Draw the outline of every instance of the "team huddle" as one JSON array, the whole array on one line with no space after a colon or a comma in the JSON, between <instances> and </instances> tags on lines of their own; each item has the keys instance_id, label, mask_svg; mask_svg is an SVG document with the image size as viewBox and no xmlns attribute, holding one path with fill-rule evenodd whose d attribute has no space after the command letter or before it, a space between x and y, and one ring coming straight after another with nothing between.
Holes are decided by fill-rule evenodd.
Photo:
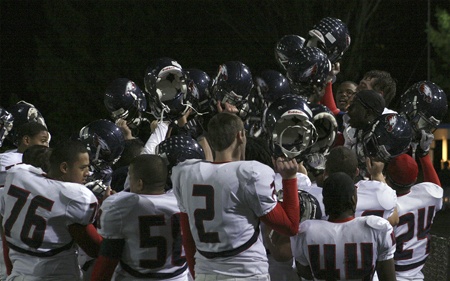
<instances>
[{"instance_id":1,"label":"team huddle","mask_svg":"<svg viewBox=\"0 0 450 281\"><path fill-rule=\"evenodd\" d=\"M428 153L434 138L433 133L447 113L447 98L443 90L431 81L418 81L400 96L400 107L395 111L388 108L396 93L396 82L387 71L369 70L358 84L351 81L336 82L342 57L350 47L350 35L346 25L339 19L327 17L312 27L306 39L297 35L284 35L275 45L275 57L280 69L268 69L256 75L240 60L222 63L212 78L200 69L182 67L175 59L164 57L155 59L145 70L143 92L134 81L124 78L115 79L105 89L104 102L110 118L94 120L66 139L52 140L44 118L35 105L22 101L9 107L0 107L0 147L5 148L0 155L0 208L2 232L0 280L393 280L424 280L422 269L430 252L430 229L435 215L442 207L443 190Z\"/></svg>"}]
</instances>

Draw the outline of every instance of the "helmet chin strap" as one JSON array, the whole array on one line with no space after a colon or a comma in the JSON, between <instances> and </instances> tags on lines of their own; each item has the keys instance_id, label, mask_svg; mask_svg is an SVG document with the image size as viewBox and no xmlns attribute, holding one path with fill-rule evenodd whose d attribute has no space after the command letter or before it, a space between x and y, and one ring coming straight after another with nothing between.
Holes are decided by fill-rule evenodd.
<instances>
[{"instance_id":1,"label":"helmet chin strap","mask_svg":"<svg viewBox=\"0 0 450 281\"><path fill-rule=\"evenodd\" d=\"M196 112L196 114L201 116L202 115L210 113L208 112L201 112L197 111L189 102L187 103L181 103L181 105L186 106L186 108L183 112L183 116L186 113L189 108Z\"/></svg>"}]
</instances>

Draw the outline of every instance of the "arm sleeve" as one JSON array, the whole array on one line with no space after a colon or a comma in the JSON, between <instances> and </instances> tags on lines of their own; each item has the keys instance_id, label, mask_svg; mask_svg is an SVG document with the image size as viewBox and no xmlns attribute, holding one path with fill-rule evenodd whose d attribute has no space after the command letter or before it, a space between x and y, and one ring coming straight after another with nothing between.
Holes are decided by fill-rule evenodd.
<instances>
[{"instance_id":1,"label":"arm sleeve","mask_svg":"<svg viewBox=\"0 0 450 281\"><path fill-rule=\"evenodd\" d=\"M430 156L427 154L426 156L419 158L422 167L423 175L423 180L427 182L431 182L441 186L441 183L439 178L431 162Z\"/></svg>"},{"instance_id":2,"label":"arm sleeve","mask_svg":"<svg viewBox=\"0 0 450 281\"><path fill-rule=\"evenodd\" d=\"M145 145L141 153L142 154L155 154L155 150L157 145L165 139L168 131L169 125L165 122L158 122L158 124L155 130L150 136Z\"/></svg>"},{"instance_id":3,"label":"arm sleeve","mask_svg":"<svg viewBox=\"0 0 450 281\"><path fill-rule=\"evenodd\" d=\"M94 226L90 224L86 226L78 224L71 224L68 228L71 235L77 244L91 257L97 257L98 253L99 253L100 245L103 239L97 232Z\"/></svg>"},{"instance_id":4,"label":"arm sleeve","mask_svg":"<svg viewBox=\"0 0 450 281\"><path fill-rule=\"evenodd\" d=\"M299 201L297 187L297 178L292 179L283 180L283 203L277 203L274 209L273 209L267 214L261 217L261 221L265 223L278 232L285 235L290 236L296 235L298 231L300 219Z\"/></svg>"},{"instance_id":5,"label":"arm sleeve","mask_svg":"<svg viewBox=\"0 0 450 281\"><path fill-rule=\"evenodd\" d=\"M332 83L330 82L328 82L325 89L325 93L320 102L324 105L328 107L330 110L335 115L339 114L340 110L337 107L334 98L332 88Z\"/></svg>"},{"instance_id":6,"label":"arm sleeve","mask_svg":"<svg viewBox=\"0 0 450 281\"><path fill-rule=\"evenodd\" d=\"M91 278L92 281L104 281L111 280L115 269L119 261L122 254L123 248L125 241L122 239L104 239L100 249L100 256L96 260L92 273Z\"/></svg>"},{"instance_id":7,"label":"arm sleeve","mask_svg":"<svg viewBox=\"0 0 450 281\"><path fill-rule=\"evenodd\" d=\"M190 230L188 215L185 213L181 212L180 215L180 220L182 232L182 239L184 250L185 250L186 258L189 268L191 274L195 279L195 260L194 256L196 251L195 243L193 239L192 234Z\"/></svg>"}]
</instances>

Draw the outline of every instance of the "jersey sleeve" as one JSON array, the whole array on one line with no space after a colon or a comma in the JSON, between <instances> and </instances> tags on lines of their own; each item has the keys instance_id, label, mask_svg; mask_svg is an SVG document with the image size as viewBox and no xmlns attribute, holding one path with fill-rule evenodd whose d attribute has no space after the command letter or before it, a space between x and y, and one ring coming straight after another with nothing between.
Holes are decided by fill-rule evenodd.
<instances>
[{"instance_id":1,"label":"jersey sleeve","mask_svg":"<svg viewBox=\"0 0 450 281\"><path fill-rule=\"evenodd\" d=\"M388 221L382 218L375 216L367 216L366 224L372 228L375 231L377 240L378 248L378 254L377 261L382 261L392 259L394 255L396 249L395 240L395 235L393 231L393 227L389 223Z\"/></svg>"},{"instance_id":2,"label":"jersey sleeve","mask_svg":"<svg viewBox=\"0 0 450 281\"><path fill-rule=\"evenodd\" d=\"M155 130L150 136L145 145L141 153L142 154L155 154L155 150L157 145L165 139L169 127L167 122L158 122L157 126Z\"/></svg>"},{"instance_id":3,"label":"jersey sleeve","mask_svg":"<svg viewBox=\"0 0 450 281\"><path fill-rule=\"evenodd\" d=\"M309 262L307 256L307 246L304 242L306 238L306 230L309 229L310 223L307 219L306 221L302 222L302 227L299 229L299 233L295 236L290 237L292 254L295 260L300 264L304 266L309 266Z\"/></svg>"},{"instance_id":4,"label":"jersey sleeve","mask_svg":"<svg viewBox=\"0 0 450 281\"><path fill-rule=\"evenodd\" d=\"M107 239L124 239L123 230L126 223L126 219L131 211L133 210L133 206L137 205L139 201L139 195L133 193L127 192L120 192L110 196L103 202L101 207L100 224L98 230L101 236Z\"/></svg>"},{"instance_id":5,"label":"jersey sleeve","mask_svg":"<svg viewBox=\"0 0 450 281\"><path fill-rule=\"evenodd\" d=\"M73 223L84 225L87 225L94 222L98 209L98 202L95 196L91 191L81 184L69 183L64 183L64 188L62 188L61 196L61 200L66 206L66 215L69 220L69 225Z\"/></svg>"},{"instance_id":6,"label":"jersey sleeve","mask_svg":"<svg viewBox=\"0 0 450 281\"><path fill-rule=\"evenodd\" d=\"M271 211L276 205L275 187L274 180L275 174L273 170L268 166L255 161L246 161L237 169L238 176L240 184L245 184L244 191L245 197L245 201L258 217L262 217Z\"/></svg>"}]
</instances>

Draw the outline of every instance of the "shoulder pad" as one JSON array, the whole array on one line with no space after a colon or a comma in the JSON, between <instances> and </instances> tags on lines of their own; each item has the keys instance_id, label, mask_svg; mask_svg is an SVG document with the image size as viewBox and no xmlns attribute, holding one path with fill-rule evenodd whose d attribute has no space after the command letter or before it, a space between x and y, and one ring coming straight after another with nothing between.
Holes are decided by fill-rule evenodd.
<instances>
[{"instance_id":1,"label":"shoulder pad","mask_svg":"<svg viewBox=\"0 0 450 281\"><path fill-rule=\"evenodd\" d=\"M138 203L139 199L139 195L134 193L128 192L120 192L110 196L104 200L101 206L102 211L112 215L116 214L120 214L124 216L134 208Z\"/></svg>"},{"instance_id":2,"label":"shoulder pad","mask_svg":"<svg viewBox=\"0 0 450 281\"><path fill-rule=\"evenodd\" d=\"M299 232L298 230L299 235L301 233L307 232L310 227L311 227L311 222L312 224L313 220L306 220L302 222L301 222L299 226Z\"/></svg>"},{"instance_id":3,"label":"shoulder pad","mask_svg":"<svg viewBox=\"0 0 450 281\"><path fill-rule=\"evenodd\" d=\"M68 182L60 182L61 186L62 186L61 191L62 202L73 201L80 203L83 203L90 204L94 202L98 202L94 194L88 188L81 184L74 183Z\"/></svg>"},{"instance_id":4,"label":"shoulder pad","mask_svg":"<svg viewBox=\"0 0 450 281\"><path fill-rule=\"evenodd\" d=\"M377 197L380 204L385 210L390 210L396 207L397 203L397 196L395 191L390 187L387 184L379 182L380 186L379 190L377 193Z\"/></svg>"},{"instance_id":5,"label":"shoulder pad","mask_svg":"<svg viewBox=\"0 0 450 281\"><path fill-rule=\"evenodd\" d=\"M362 217L366 219L366 224L372 228L374 229L383 230L388 230L390 226L391 227L388 221L387 220L377 216L365 216L367 217Z\"/></svg>"},{"instance_id":6,"label":"shoulder pad","mask_svg":"<svg viewBox=\"0 0 450 281\"><path fill-rule=\"evenodd\" d=\"M311 181L308 176L302 173L297 173L297 180L298 190L303 190L307 187L311 187L312 184Z\"/></svg>"},{"instance_id":7,"label":"shoulder pad","mask_svg":"<svg viewBox=\"0 0 450 281\"><path fill-rule=\"evenodd\" d=\"M428 182L423 182L418 184L417 184L413 187L415 188L422 189L432 196L434 198L442 198L443 196L443 188L438 185L434 183Z\"/></svg>"}]
</instances>

